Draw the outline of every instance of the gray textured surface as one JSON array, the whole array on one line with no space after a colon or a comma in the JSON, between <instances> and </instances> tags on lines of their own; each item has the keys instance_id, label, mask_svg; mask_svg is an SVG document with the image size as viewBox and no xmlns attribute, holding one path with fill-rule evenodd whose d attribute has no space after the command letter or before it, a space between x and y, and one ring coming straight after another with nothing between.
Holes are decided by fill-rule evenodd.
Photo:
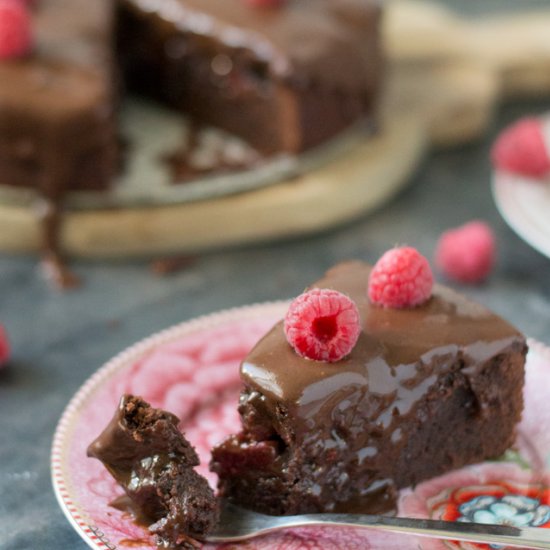
<instances>
[{"instance_id":1,"label":"gray textured surface","mask_svg":"<svg viewBox=\"0 0 550 550\"><path fill-rule=\"evenodd\" d=\"M75 267L87 284L79 291L60 295L49 290L38 274L33 259L0 256L0 319L10 332L15 355L8 368L0 372L0 550L34 550L83 549L87 547L70 527L56 503L50 484L49 455L52 434L62 410L75 391L103 362L128 345L160 329L189 318L220 309L295 295L328 267L341 259L358 258L374 260L392 244L408 242L430 256L440 231L476 217L487 219L498 233L499 263L491 281L482 287L465 289L467 293L514 322L527 334L550 344L550 261L528 247L501 221L490 196L488 147L499 127L522 114L550 109L550 103L508 105L500 111L498 122L487 139L464 148L432 154L413 178L411 186L395 200L375 214L325 234L299 240L232 251L221 251L199 257L193 266L173 276L164 279L151 275L145 262L119 264L77 263ZM484 3L492 8L497 1Z\"/></svg>"}]
</instances>

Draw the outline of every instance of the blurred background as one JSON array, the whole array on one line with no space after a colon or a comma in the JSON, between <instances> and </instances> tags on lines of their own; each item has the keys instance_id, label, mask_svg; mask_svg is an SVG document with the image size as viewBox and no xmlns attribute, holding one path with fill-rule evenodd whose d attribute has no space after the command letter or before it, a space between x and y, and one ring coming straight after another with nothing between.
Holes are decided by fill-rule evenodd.
<instances>
[{"instance_id":1,"label":"blurred background","mask_svg":"<svg viewBox=\"0 0 550 550\"><path fill-rule=\"evenodd\" d=\"M431 150L400 194L371 214L317 235L189 255L182 270L163 276L154 273L150 259L115 261L73 260L73 268L84 280L83 287L64 293L53 291L38 273L36 258L0 253L0 319L10 336L13 353L8 367L0 371L0 546L1 550L70 548L75 550L86 548L60 512L50 487L48 456L53 432L61 412L78 387L109 358L131 344L165 327L214 311L253 303L294 297L335 262L355 258L373 262L386 250L396 244L412 244L431 260L440 232L473 219L483 219L491 225L497 236L498 258L495 270L484 284L467 287L453 282L448 283L513 322L528 335L550 345L550 260L523 242L498 214L491 192L490 146L500 131L517 118L550 110L550 96L501 103L486 135L463 145ZM467 3L449 0L441 3L470 18L512 12L523 12L549 6L545 0L479 0Z\"/></svg>"}]
</instances>

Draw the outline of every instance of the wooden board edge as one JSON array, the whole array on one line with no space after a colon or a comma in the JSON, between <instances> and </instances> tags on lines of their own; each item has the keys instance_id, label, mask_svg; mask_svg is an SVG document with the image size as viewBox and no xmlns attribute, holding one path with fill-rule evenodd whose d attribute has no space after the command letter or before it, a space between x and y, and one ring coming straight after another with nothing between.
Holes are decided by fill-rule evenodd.
<instances>
[{"instance_id":1,"label":"wooden board edge","mask_svg":"<svg viewBox=\"0 0 550 550\"><path fill-rule=\"evenodd\" d=\"M407 181L427 147L427 133L423 121L413 114L401 115L388 119L384 124L384 132L374 138L367 139L330 164L298 178L259 190L218 199L172 206L67 213L63 233L63 243L68 253L75 256L114 258L188 252L308 234L349 221L374 209L398 191ZM28 208L0 205L0 251L37 251L39 242L39 228L33 212Z\"/></svg>"}]
</instances>

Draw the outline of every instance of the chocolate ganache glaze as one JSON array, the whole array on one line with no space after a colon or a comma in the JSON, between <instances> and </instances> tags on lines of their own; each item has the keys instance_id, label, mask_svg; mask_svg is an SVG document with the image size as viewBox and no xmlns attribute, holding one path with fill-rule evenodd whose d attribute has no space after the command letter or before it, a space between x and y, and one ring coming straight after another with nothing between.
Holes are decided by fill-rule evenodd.
<instances>
[{"instance_id":1,"label":"chocolate ganache glaze","mask_svg":"<svg viewBox=\"0 0 550 550\"><path fill-rule=\"evenodd\" d=\"M239 405L244 429L214 449L212 467L220 476L220 493L250 507L277 514L317 511L386 511L394 506L396 490L449 470L501 454L513 443L515 426L520 419L526 345L524 337L506 321L448 288L437 285L429 302L412 309L387 309L370 304L366 293L370 266L355 261L335 267L312 287L336 289L356 300L362 320L362 334L349 356L334 364L300 358L286 341L281 321L262 339L241 364L241 375L244 386Z\"/></svg>"},{"instance_id":2,"label":"chocolate ganache glaze","mask_svg":"<svg viewBox=\"0 0 550 550\"><path fill-rule=\"evenodd\" d=\"M179 421L177 417L165 411L151 407L139 397L124 395L113 418L102 433L88 448L88 456L98 458L124 490L130 502L118 498L112 505L130 512L139 523L148 526L150 531L155 534L159 548L195 548L193 537L204 537L217 523L219 515L218 503L206 479L197 474L193 468L199 464L198 456L193 448L178 429Z\"/></svg>"}]
</instances>

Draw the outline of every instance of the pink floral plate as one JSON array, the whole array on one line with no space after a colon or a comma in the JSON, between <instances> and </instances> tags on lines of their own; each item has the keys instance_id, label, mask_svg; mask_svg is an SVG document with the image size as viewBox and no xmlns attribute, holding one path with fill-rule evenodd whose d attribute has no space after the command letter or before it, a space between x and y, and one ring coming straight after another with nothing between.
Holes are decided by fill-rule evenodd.
<instances>
[{"instance_id":1,"label":"pink floral plate","mask_svg":"<svg viewBox=\"0 0 550 550\"><path fill-rule=\"evenodd\" d=\"M147 338L118 355L93 375L74 396L61 417L54 437L51 460L53 484L58 501L70 523L92 549L124 549L153 550L155 546L145 529L135 525L129 517L109 506L121 491L97 460L86 458L86 447L102 429L111 417L122 393L129 392L141 395L155 406L170 410L179 416L187 436L195 446L201 458L200 471L215 485L215 477L208 471L209 449L226 435L240 428L236 407L239 388L238 367L241 359L274 322L281 319L288 305L285 301L225 311L184 323ZM550 349L530 339L525 392L526 406L515 447L500 460L463 468L401 492L398 513L404 516L441 518L449 520L550 527L550 405ZM337 550L343 549L430 550L491 548L487 545L463 544L368 532L354 529L302 528L271 535L238 545L222 546L206 545L209 550L220 549Z\"/></svg>"}]
</instances>

